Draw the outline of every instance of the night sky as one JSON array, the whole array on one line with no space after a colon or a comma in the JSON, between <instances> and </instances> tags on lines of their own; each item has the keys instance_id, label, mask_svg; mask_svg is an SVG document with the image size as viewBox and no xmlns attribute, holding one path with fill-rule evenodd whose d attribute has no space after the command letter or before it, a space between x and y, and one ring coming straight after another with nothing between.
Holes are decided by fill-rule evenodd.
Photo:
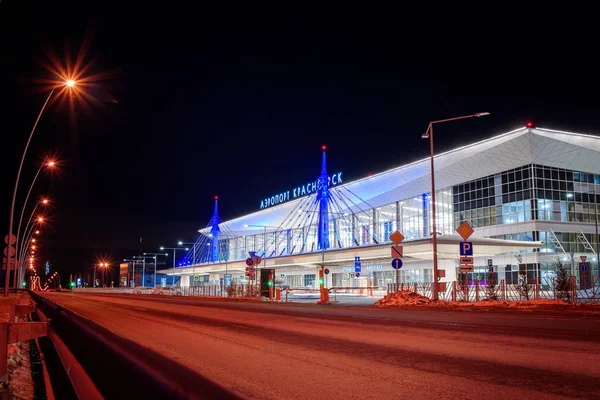
<instances>
[{"instance_id":1,"label":"night sky","mask_svg":"<svg viewBox=\"0 0 600 400\"><path fill-rule=\"evenodd\" d=\"M436 130L436 151L444 151L523 126L529 119L542 127L594 134L600 131L598 89L597 32L590 10L558 8L468 8L366 8L343 1L344 7L315 8L301 2L279 2L288 6L217 9L164 3L153 9L149 3L86 3L11 1L0 2L2 166L0 176L3 184L0 219L5 235L14 180L25 142L48 92L37 81L54 78L44 65L52 60L73 64L81 54L91 74L105 74L88 93L95 101L75 102L71 110L67 102L56 101L44 112L25 161L17 205L17 215L32 179L44 154L59 154L60 174L40 176L33 195L49 194L53 203L41 242L40 261L49 260L63 276L92 267L95 257L110 256L115 262L143 251L156 251L160 245L171 246L178 240L193 241L196 230L206 225L212 215L213 195L219 195L221 216L224 220L258 210L260 199L318 177L321 145L327 144L329 172L342 171L347 182L428 156L428 143L420 138L430 120L488 111L492 116L441 125Z\"/></svg>"}]
</instances>

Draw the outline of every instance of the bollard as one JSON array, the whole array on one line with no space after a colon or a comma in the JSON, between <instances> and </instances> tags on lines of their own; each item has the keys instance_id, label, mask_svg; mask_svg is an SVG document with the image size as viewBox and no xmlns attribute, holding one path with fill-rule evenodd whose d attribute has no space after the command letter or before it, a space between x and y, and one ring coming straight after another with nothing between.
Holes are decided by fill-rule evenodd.
<instances>
[{"instance_id":1,"label":"bollard","mask_svg":"<svg viewBox=\"0 0 600 400\"><path fill-rule=\"evenodd\" d=\"M452 301L455 302L456 302L456 281L453 281L452 284Z\"/></svg>"},{"instance_id":2,"label":"bollard","mask_svg":"<svg viewBox=\"0 0 600 400\"><path fill-rule=\"evenodd\" d=\"M276 290L276 300L279 301L281 300L281 290L282 289L278 288Z\"/></svg>"},{"instance_id":3,"label":"bollard","mask_svg":"<svg viewBox=\"0 0 600 400\"><path fill-rule=\"evenodd\" d=\"M8 348L7 350L8 340L8 322L0 322L0 381L6 383L8 378L7 372L7 359L8 353L7 355Z\"/></svg>"}]
</instances>

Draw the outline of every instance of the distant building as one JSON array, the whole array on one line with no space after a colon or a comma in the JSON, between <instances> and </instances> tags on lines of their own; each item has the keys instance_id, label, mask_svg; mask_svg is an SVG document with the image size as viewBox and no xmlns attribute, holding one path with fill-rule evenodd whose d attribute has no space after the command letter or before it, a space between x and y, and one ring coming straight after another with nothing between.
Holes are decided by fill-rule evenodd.
<instances>
[{"instance_id":1,"label":"distant building","mask_svg":"<svg viewBox=\"0 0 600 400\"><path fill-rule=\"evenodd\" d=\"M532 127L526 127L437 155L435 162L436 200L439 268L446 271L446 282L456 280L459 253L456 229L463 220L469 222L475 230L473 237L475 271L470 274L470 279L486 280L490 267L509 283L516 281L520 263L529 278L539 278L542 284L549 285L554 277L557 260L569 266L578 278L598 276L597 243L597 222L600 199L600 137ZM318 219L318 187L312 182L275 196L258 199L257 212L218 223L219 232L209 227L202 231L199 240L179 267L162 272L179 276L183 286L222 282L226 274L230 274L233 282L245 282L245 260L251 251L261 256L267 268L275 268L277 280L291 286L317 287L316 268L323 262L330 272L326 286L366 286L369 281L381 288L394 281L389 236L398 229L404 236L404 264L400 272L400 282L432 282L430 159L424 159L352 182L343 183L341 174L336 173L337 185L329 188L332 198L327 219L322 222ZM198 258L205 248L211 248L210 258ZM361 273L356 277L355 258L360 257ZM327 232L327 246L321 246L323 242L322 232ZM216 244L211 232L220 234ZM326 229L320 230L318 223L325 223Z\"/></svg>"}]
</instances>

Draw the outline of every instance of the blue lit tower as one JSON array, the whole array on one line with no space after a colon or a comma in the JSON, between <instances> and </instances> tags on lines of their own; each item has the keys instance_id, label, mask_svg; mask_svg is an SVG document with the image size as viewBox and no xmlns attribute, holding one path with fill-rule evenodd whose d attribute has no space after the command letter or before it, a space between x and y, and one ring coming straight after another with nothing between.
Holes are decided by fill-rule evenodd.
<instances>
[{"instance_id":1,"label":"blue lit tower","mask_svg":"<svg viewBox=\"0 0 600 400\"><path fill-rule=\"evenodd\" d=\"M209 224L211 226L210 235L210 252L208 258L210 262L218 262L220 259L220 253L219 242L220 230L219 226L220 220L218 213L218 196L215 196L214 214Z\"/></svg>"},{"instance_id":2,"label":"blue lit tower","mask_svg":"<svg viewBox=\"0 0 600 400\"><path fill-rule=\"evenodd\" d=\"M326 249L330 247L329 236L329 211L328 213L329 206L330 194L328 189L329 183L329 177L326 170L326 146L322 145L322 166L320 175L317 182L317 200L319 207L318 241L318 249Z\"/></svg>"}]
</instances>

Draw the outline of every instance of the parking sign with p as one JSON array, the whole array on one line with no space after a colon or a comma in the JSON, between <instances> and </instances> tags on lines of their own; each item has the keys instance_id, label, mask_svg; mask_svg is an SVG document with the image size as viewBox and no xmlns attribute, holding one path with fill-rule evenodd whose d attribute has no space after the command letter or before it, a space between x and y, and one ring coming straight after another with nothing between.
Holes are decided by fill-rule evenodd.
<instances>
[{"instance_id":1,"label":"parking sign with p","mask_svg":"<svg viewBox=\"0 0 600 400\"><path fill-rule=\"evenodd\" d=\"M463 256L472 256L473 254L473 249L472 242L460 242L460 255Z\"/></svg>"}]
</instances>

